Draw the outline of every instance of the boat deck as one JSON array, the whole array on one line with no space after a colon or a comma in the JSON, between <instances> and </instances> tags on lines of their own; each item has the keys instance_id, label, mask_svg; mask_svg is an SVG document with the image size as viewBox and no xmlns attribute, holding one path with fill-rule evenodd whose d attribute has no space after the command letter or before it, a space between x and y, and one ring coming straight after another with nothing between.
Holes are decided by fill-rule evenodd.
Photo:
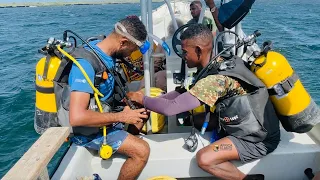
<instances>
[{"instance_id":1,"label":"boat deck","mask_svg":"<svg viewBox=\"0 0 320 180\"><path fill-rule=\"evenodd\" d=\"M315 171L320 170L320 146L306 134L289 133L282 129L281 132L281 142L276 150L272 153L261 159L246 164L242 164L237 161L233 162L243 173L250 174L264 174L267 180L278 179L281 175L281 179L298 179L302 180L305 176L303 171L307 168L311 168ZM141 137L149 143L151 150L149 160L139 179L144 180L156 176L166 175L178 178L207 177L212 177L211 175L201 170L197 165L195 157L197 151L203 147L209 144L209 133L205 134L204 138L200 137L198 149L192 153L184 149L184 138L188 137L190 133L173 133L171 134L149 135ZM91 175L95 173L99 174L102 179L117 179L119 171L126 158L123 156L116 154L109 160L103 160L99 157L98 153L94 151L90 151L85 148L74 145L73 144L69 151L64 158L63 162L52 179L73 179Z\"/></svg>"},{"instance_id":2,"label":"boat deck","mask_svg":"<svg viewBox=\"0 0 320 180\"><path fill-rule=\"evenodd\" d=\"M209 142L210 133L206 133L204 137L198 136L200 140L197 150L192 153L188 151L184 148L184 139L188 137L190 133L190 127L177 126L174 115L168 118L168 126L166 130L169 134L157 134L140 136L149 143L151 150L149 160L139 179L144 180L156 176L166 175L178 178L213 178L211 175L201 170L198 166L195 158L196 152L203 147L207 146ZM294 179L301 180L305 178L304 171L307 168L311 168L315 171L320 170L320 145L307 134L300 134L287 132L281 128L281 141L277 149L272 153L261 159L246 164L242 164L238 161L233 162L244 174L264 174L266 180L280 179ZM102 160L96 152L90 151L85 148L73 145L62 161L61 165L53 177L54 180L63 179L73 179L91 175L95 173L99 174L103 179L117 179L120 168L125 161L125 157L120 155L115 154L110 160ZM167 58L167 71L168 91L173 90L175 86L173 82L173 78L172 74L179 71L181 59L174 55ZM319 133L320 124L313 130Z\"/></svg>"}]
</instances>

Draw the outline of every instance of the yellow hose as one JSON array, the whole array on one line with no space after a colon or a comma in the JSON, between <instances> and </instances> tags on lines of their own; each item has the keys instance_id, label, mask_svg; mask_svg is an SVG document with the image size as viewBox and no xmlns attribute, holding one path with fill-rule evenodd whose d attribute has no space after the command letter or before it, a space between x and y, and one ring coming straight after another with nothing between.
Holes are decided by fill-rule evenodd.
<instances>
[{"instance_id":1,"label":"yellow hose","mask_svg":"<svg viewBox=\"0 0 320 180\"><path fill-rule=\"evenodd\" d=\"M98 96L95 92L94 95L97 102L98 100L98 103L97 104L100 112L103 113L103 110L100 102L98 98ZM106 126L103 126L103 136L106 137Z\"/></svg>"},{"instance_id":2,"label":"yellow hose","mask_svg":"<svg viewBox=\"0 0 320 180\"><path fill-rule=\"evenodd\" d=\"M83 68L77 61L76 59L72 57L72 56L62 49L61 49L60 45L57 45L57 49L64 55L72 61L80 70L89 84L91 88L92 88L94 92L94 96L100 113L103 113L103 111L98 95L102 97L104 97L104 95L102 93L101 94L97 88L95 88L92 82ZM106 126L103 126L103 139L104 137L103 143L100 150L100 155L103 159L107 159L111 157L112 153L112 149L106 142Z\"/></svg>"},{"instance_id":3,"label":"yellow hose","mask_svg":"<svg viewBox=\"0 0 320 180\"><path fill-rule=\"evenodd\" d=\"M93 90L93 91L99 95L99 96L104 97L104 95L100 93L98 89L94 87L93 83L92 82L83 68L77 61L76 59L72 57L72 56L62 49L61 48L59 44L57 47L57 48L61 53L67 57L72 61L73 61L73 63L77 65L80 70L83 74L85 78L88 82L90 86ZM99 102L98 100L97 104Z\"/></svg>"}]
</instances>

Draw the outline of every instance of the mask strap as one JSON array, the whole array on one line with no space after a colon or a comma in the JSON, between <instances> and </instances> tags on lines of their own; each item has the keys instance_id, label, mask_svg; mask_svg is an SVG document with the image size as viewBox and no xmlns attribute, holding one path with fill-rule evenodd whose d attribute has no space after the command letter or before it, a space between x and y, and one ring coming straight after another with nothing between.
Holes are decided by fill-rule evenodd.
<instances>
[{"instance_id":1,"label":"mask strap","mask_svg":"<svg viewBox=\"0 0 320 180\"><path fill-rule=\"evenodd\" d=\"M124 36L133 42L140 47L144 44L140 41L136 39L128 33L126 29L121 23L117 22L115 25L115 29L116 33L120 34L120 35Z\"/></svg>"}]
</instances>

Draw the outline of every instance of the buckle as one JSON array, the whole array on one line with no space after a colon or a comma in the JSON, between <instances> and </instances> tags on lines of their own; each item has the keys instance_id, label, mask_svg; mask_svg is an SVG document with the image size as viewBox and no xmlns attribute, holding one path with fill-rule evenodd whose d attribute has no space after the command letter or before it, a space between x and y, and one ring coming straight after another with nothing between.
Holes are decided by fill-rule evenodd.
<instances>
[{"instance_id":1,"label":"buckle","mask_svg":"<svg viewBox=\"0 0 320 180\"><path fill-rule=\"evenodd\" d=\"M280 83L280 85L282 88L284 92L285 93L289 93L291 89L292 89L294 85L293 82L291 82L289 78L284 81L285 82Z\"/></svg>"},{"instance_id":2,"label":"buckle","mask_svg":"<svg viewBox=\"0 0 320 180\"><path fill-rule=\"evenodd\" d=\"M299 79L298 75L294 72L291 76L287 78L283 81L273 86L272 88L268 89L269 95L275 95L282 96L290 92L294 85Z\"/></svg>"}]
</instances>

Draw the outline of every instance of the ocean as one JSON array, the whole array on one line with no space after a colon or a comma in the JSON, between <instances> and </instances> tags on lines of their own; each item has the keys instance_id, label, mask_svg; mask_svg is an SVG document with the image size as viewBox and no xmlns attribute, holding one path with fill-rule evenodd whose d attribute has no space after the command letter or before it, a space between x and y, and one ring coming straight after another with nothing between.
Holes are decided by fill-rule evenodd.
<instances>
[{"instance_id":1,"label":"ocean","mask_svg":"<svg viewBox=\"0 0 320 180\"><path fill-rule=\"evenodd\" d=\"M88 37L101 34L106 34L111 31L115 22L128 15L140 15L140 4L107 4L102 5L60 6L24 8L0 8L0 85L0 131L0 178L6 173L39 137L33 127L33 123L35 96L35 65L42 55L38 53L38 49L42 48L49 37L61 38L64 30L69 29L74 31L83 37ZM258 0L253 6L252 10L243 21L243 30L248 34L258 29L262 34L256 41L260 45L267 40L272 40L274 49L285 56L300 77L305 87L318 105L320 101L320 82L318 82L320 65L320 38L319 34L320 22L320 0L303 1L299 0ZM49 164L49 171L53 170L66 146L64 145ZM158 7L163 3L153 3L154 8Z\"/></svg>"}]
</instances>

